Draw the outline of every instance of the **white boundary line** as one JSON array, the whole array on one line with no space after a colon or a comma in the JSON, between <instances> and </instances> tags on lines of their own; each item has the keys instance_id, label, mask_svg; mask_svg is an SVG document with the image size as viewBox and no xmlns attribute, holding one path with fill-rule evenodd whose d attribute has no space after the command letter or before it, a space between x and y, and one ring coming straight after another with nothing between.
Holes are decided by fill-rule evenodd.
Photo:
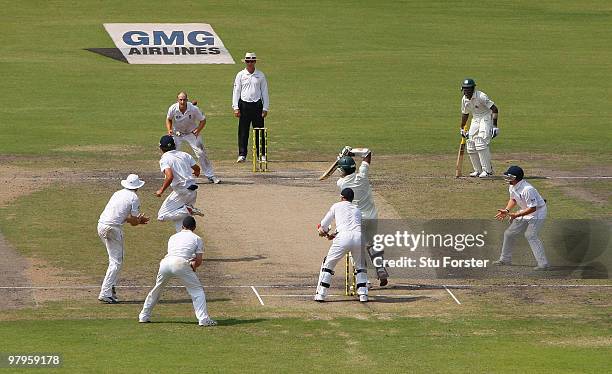
<instances>
[{"instance_id":1,"label":"white boundary line","mask_svg":"<svg viewBox=\"0 0 612 374\"><path fill-rule=\"evenodd\" d=\"M461 303L449 289L447 286L444 286L444 288L451 296L455 301L457 304L461 305Z\"/></svg>"},{"instance_id":2,"label":"white boundary line","mask_svg":"<svg viewBox=\"0 0 612 374\"><path fill-rule=\"evenodd\" d=\"M252 291L254 292L259 301L262 306L264 306L265 305L260 295L256 289L255 286L251 286Z\"/></svg>"}]
</instances>

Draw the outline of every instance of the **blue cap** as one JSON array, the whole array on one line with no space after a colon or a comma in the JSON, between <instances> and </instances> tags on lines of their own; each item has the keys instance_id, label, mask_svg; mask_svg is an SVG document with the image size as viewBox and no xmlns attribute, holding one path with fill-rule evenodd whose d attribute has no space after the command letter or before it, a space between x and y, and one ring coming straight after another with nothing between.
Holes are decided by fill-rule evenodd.
<instances>
[{"instance_id":1,"label":"blue cap","mask_svg":"<svg viewBox=\"0 0 612 374\"><path fill-rule=\"evenodd\" d=\"M506 172L505 171L504 175L510 177L515 177L515 180L519 181L523 179L524 177L524 172L522 168L518 166L510 166Z\"/></svg>"},{"instance_id":2,"label":"blue cap","mask_svg":"<svg viewBox=\"0 0 612 374\"><path fill-rule=\"evenodd\" d=\"M172 150L176 148L174 140L172 136L168 135L165 135L161 137L159 144L160 148L164 150Z\"/></svg>"}]
</instances>

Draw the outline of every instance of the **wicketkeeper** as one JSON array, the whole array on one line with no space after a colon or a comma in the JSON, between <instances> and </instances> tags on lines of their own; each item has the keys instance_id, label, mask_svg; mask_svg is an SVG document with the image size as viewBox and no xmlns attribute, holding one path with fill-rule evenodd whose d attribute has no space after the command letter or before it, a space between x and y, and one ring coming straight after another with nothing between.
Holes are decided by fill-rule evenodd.
<instances>
[{"instance_id":1,"label":"wicketkeeper","mask_svg":"<svg viewBox=\"0 0 612 374\"><path fill-rule=\"evenodd\" d=\"M332 206L318 226L318 231L320 236L326 236L333 241L326 257L324 258L320 273L314 300L320 302L324 302L331 284L332 275L334 275L334 269L339 260L343 258L349 250L353 256L356 275L356 287L360 302L368 302L367 274L365 264L365 260L362 256L362 250L361 213L358 207L352 203L354 196L353 190L349 188L344 188L341 193L341 201L332 205ZM329 234L329 227L335 219L337 234Z\"/></svg>"}]
</instances>

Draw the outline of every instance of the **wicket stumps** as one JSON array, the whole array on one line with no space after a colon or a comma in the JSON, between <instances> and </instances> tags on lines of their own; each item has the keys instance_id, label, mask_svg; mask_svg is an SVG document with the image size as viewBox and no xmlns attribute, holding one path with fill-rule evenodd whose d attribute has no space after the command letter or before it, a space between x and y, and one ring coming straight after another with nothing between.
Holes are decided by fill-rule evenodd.
<instances>
[{"instance_id":1,"label":"wicket stumps","mask_svg":"<svg viewBox=\"0 0 612 374\"><path fill-rule=\"evenodd\" d=\"M253 128L252 143L253 171L254 172L268 172L268 167L267 165L268 161L267 157L268 145L268 135L267 128Z\"/></svg>"},{"instance_id":2,"label":"wicket stumps","mask_svg":"<svg viewBox=\"0 0 612 374\"><path fill-rule=\"evenodd\" d=\"M345 296L354 296L356 291L356 279L355 274L354 261L351 253L347 252L345 256Z\"/></svg>"}]
</instances>

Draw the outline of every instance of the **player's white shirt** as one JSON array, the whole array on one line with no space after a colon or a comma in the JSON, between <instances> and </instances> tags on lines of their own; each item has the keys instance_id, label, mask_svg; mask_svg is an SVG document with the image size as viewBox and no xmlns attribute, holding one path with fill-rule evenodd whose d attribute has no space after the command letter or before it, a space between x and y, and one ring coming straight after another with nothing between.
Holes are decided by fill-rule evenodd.
<instances>
[{"instance_id":1,"label":"player's white shirt","mask_svg":"<svg viewBox=\"0 0 612 374\"><path fill-rule=\"evenodd\" d=\"M171 150L163 154L159 162L162 174L166 168L171 168L173 173L173 180L171 183L172 189L182 188L186 188L192 185L196 184L193 174L193 170L191 167L196 164L195 159L188 153L176 150Z\"/></svg>"},{"instance_id":2,"label":"player's white shirt","mask_svg":"<svg viewBox=\"0 0 612 374\"><path fill-rule=\"evenodd\" d=\"M335 218L336 226L336 230L340 233L349 232L361 232L361 225L362 217L359 208L355 205L347 201L342 201L332 205L330 209L321 222L321 227L328 228Z\"/></svg>"},{"instance_id":3,"label":"player's white shirt","mask_svg":"<svg viewBox=\"0 0 612 374\"><path fill-rule=\"evenodd\" d=\"M171 236L168 241L168 253L165 257L173 256L180 257L189 260L195 258L197 253L203 253L204 249L203 240L197 235L190 230L184 229L183 230Z\"/></svg>"},{"instance_id":4,"label":"player's white shirt","mask_svg":"<svg viewBox=\"0 0 612 374\"><path fill-rule=\"evenodd\" d=\"M341 191L345 188L351 188L354 192L354 198L353 203L359 208L362 213L363 219L377 219L378 213L374 203L374 199L368 176L369 172L369 163L365 161L362 161L358 171L352 174L339 179L338 178L337 185Z\"/></svg>"},{"instance_id":5,"label":"player's white shirt","mask_svg":"<svg viewBox=\"0 0 612 374\"><path fill-rule=\"evenodd\" d=\"M187 107L185 113L182 113L179 109L179 103L177 102L170 106L166 117L172 121L172 125L174 130L184 133L188 133L193 131L198 127L200 122L206 118L199 108L191 103L187 102Z\"/></svg>"},{"instance_id":6,"label":"player's white shirt","mask_svg":"<svg viewBox=\"0 0 612 374\"><path fill-rule=\"evenodd\" d=\"M99 218L99 223L110 225L121 225L125 222L129 215L136 216L139 214L140 202L136 193L132 190L127 189L123 189L114 193L109 200L105 208Z\"/></svg>"},{"instance_id":7,"label":"player's white shirt","mask_svg":"<svg viewBox=\"0 0 612 374\"><path fill-rule=\"evenodd\" d=\"M464 114L469 114L471 113L473 117L480 117L489 116L493 113L490 108L494 105L494 102L483 92L475 90L473 94L471 99L467 99L463 94L461 105L461 112Z\"/></svg>"},{"instance_id":8,"label":"player's white shirt","mask_svg":"<svg viewBox=\"0 0 612 374\"><path fill-rule=\"evenodd\" d=\"M232 106L234 110L238 109L238 105L239 99L246 102L256 102L261 99L263 103L263 110L268 111L269 107L269 100L267 80L263 72L256 69L251 75L246 68L237 73L234 84L233 93Z\"/></svg>"},{"instance_id":9,"label":"player's white shirt","mask_svg":"<svg viewBox=\"0 0 612 374\"><path fill-rule=\"evenodd\" d=\"M544 219L546 216L546 203L537 190L529 183L525 180L521 180L514 186L510 185L509 188L510 198L515 200L521 209L521 210L533 207L537 207L537 211L519 218L528 219L534 218L539 219Z\"/></svg>"}]
</instances>

